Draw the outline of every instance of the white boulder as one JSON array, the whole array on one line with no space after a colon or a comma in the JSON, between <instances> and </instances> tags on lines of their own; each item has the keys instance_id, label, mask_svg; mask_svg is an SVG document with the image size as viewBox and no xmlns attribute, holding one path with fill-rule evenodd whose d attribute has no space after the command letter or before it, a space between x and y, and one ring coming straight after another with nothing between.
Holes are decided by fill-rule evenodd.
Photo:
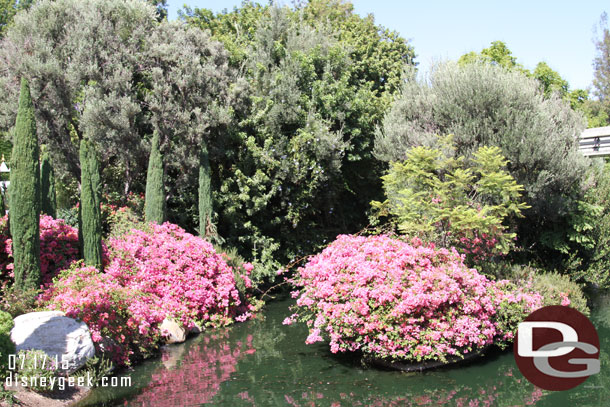
<instances>
[{"instance_id":1,"label":"white boulder","mask_svg":"<svg viewBox=\"0 0 610 407\"><path fill-rule=\"evenodd\" d=\"M166 337L166 343L170 344L175 343L183 343L186 339L186 330L179 324L175 321L171 319L165 318L160 326L161 333Z\"/></svg>"},{"instance_id":2,"label":"white boulder","mask_svg":"<svg viewBox=\"0 0 610 407\"><path fill-rule=\"evenodd\" d=\"M44 311L25 314L19 316L14 319L15 326L11 331L11 339L16 345L16 351L33 349L44 351L51 359L59 362L59 368L67 373L71 373L84 365L89 358L95 356L95 348L87 325L83 322L65 316L64 312L54 311ZM68 369L62 369L62 364Z\"/></svg>"}]
</instances>

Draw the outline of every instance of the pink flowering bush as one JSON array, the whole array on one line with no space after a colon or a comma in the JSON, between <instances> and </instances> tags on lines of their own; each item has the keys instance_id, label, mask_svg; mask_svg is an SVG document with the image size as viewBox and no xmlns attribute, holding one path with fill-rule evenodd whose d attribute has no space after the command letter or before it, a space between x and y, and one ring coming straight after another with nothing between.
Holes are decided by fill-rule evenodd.
<instances>
[{"instance_id":1,"label":"pink flowering bush","mask_svg":"<svg viewBox=\"0 0 610 407\"><path fill-rule=\"evenodd\" d=\"M192 327L196 321L213 326L225 325L231 322L240 303L239 293L236 288L232 270L209 242L188 233L176 225L167 222L162 225L148 224L149 231L134 230L119 238L111 239L109 243L113 259L105 272L112 276L122 285L141 292L147 295L147 300L151 305L164 309L168 317L181 321L185 327Z\"/></svg>"},{"instance_id":2,"label":"pink flowering bush","mask_svg":"<svg viewBox=\"0 0 610 407\"><path fill-rule=\"evenodd\" d=\"M233 272L220 254L216 253L211 244L170 223L161 225L149 224L146 231L134 229L121 237L109 240L111 260L103 275L93 268L76 266L60 275L42 297L43 303L52 309L58 309L87 323L92 333L92 338L98 349L111 354L117 364L128 364L133 358L144 357L156 349L163 334L158 326L166 318L174 319L188 329L197 324L214 327L227 325L234 321L243 321L249 318L256 307L248 303L243 303L236 288ZM250 265L245 263L244 268L247 273Z\"/></svg>"},{"instance_id":3,"label":"pink flowering bush","mask_svg":"<svg viewBox=\"0 0 610 407\"><path fill-rule=\"evenodd\" d=\"M158 326L164 317L164 313L147 302L143 293L131 289L120 284L115 278L92 267L83 267L78 263L60 274L52 286L42 294L41 300L48 308L64 311L67 316L81 320L87 324L97 351L108 354L117 365L128 365L132 359L148 356L157 346L161 336Z\"/></svg>"},{"instance_id":4,"label":"pink flowering bush","mask_svg":"<svg viewBox=\"0 0 610 407\"><path fill-rule=\"evenodd\" d=\"M55 219L47 215L40 215L40 256L43 285L47 286L51 283L53 278L62 270L67 269L74 262L79 259L79 253L78 230L67 224L61 219ZM8 217L4 216L0 220L0 273L4 279L13 278L12 239L9 238ZM107 254L107 250L104 244L104 262L106 265L108 261Z\"/></svg>"},{"instance_id":5,"label":"pink flowering bush","mask_svg":"<svg viewBox=\"0 0 610 407\"><path fill-rule=\"evenodd\" d=\"M283 322L289 324L296 320L305 321L310 328L306 344L329 339L331 353L361 350L365 356L411 361L434 360L445 360L448 355L462 355L495 343L501 344L511 340L519 318L540 307L542 299L540 295L512 286L508 282L494 283L476 271L465 266L462 257L453 249L436 249L432 246L424 246L419 239L413 239L410 243L383 235L370 237L342 235L319 254L311 258L306 265L298 270L293 282L302 289L293 293L293 297L298 298L294 314Z\"/></svg>"}]
</instances>

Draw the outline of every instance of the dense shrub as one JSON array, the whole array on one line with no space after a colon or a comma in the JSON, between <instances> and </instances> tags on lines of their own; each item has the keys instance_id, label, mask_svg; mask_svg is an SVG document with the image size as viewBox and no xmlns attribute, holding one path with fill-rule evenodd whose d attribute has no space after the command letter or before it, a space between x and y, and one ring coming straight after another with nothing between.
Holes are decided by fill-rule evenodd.
<instances>
[{"instance_id":1,"label":"dense shrub","mask_svg":"<svg viewBox=\"0 0 610 407\"><path fill-rule=\"evenodd\" d=\"M569 222L563 227L564 233L562 237L559 233L562 229L549 230L548 235L556 239L561 236L559 243L564 256L568 258L572 264L566 269L572 279L581 282L588 283L600 288L605 289L610 287L610 227L610 164L602 161L595 163L589 176L586 194L577 207L569 216Z\"/></svg>"},{"instance_id":2,"label":"dense shrub","mask_svg":"<svg viewBox=\"0 0 610 407\"><path fill-rule=\"evenodd\" d=\"M126 287L133 287L150 296L151 300L166 311L168 315L182 322L185 326L190 327L197 321L213 325L222 325L231 320L235 308L239 303L239 296L236 289L232 271L220 255L215 252L212 245L204 240L192 235L175 225L168 223L158 225L151 223L147 232L134 230L120 238L110 240L113 259L106 272Z\"/></svg>"},{"instance_id":3,"label":"dense shrub","mask_svg":"<svg viewBox=\"0 0 610 407\"><path fill-rule=\"evenodd\" d=\"M409 150L405 162L393 162L388 173L382 179L387 200L383 203L373 202L373 207L378 209L378 215L388 215L400 232L408 236L416 236L427 242L433 242L442 247L454 246L467 254L470 261L479 262L497 254L506 255L514 245L515 233L509 228L511 219L521 215L521 210L528 207L521 200L522 189L505 169L507 163L497 147L480 147L470 160L455 155L455 147L450 136L439 139L439 148L415 147Z\"/></svg>"},{"instance_id":4,"label":"dense shrub","mask_svg":"<svg viewBox=\"0 0 610 407\"><path fill-rule=\"evenodd\" d=\"M124 206L117 208L115 207L109 208L107 217L108 235L109 238L117 238L129 232L133 229L137 229L142 230L146 228L146 224L143 219L143 215L140 215L128 206ZM109 206L102 205L102 209Z\"/></svg>"},{"instance_id":5,"label":"dense shrub","mask_svg":"<svg viewBox=\"0 0 610 407\"><path fill-rule=\"evenodd\" d=\"M523 74L487 64L469 64L462 66L452 63L443 63L434 67L428 78L418 81L414 77L405 84L401 95L385 117L383 127L376 136L375 146L377 157L387 161L403 160L410 147L434 144L435 134L454 134L458 153L469 158L481 146L497 146L508 160L507 169L520 185L524 186L525 201L532 207L524 212L525 218L519 225L520 239L524 247L532 247L531 257L541 256L543 261L551 261L558 257L557 249L542 235L544 231L563 224L571 213L576 210L578 200L583 196L581 183L588 163L577 150L577 136L585 128L582 115L572 110L568 103L555 96L545 98L536 80L528 78Z\"/></svg>"},{"instance_id":6,"label":"dense shrub","mask_svg":"<svg viewBox=\"0 0 610 407\"><path fill-rule=\"evenodd\" d=\"M185 17L187 23L212 33L230 51L229 62L243 73L248 86L233 86L238 91L232 105L235 120L227 130L222 129L208 143L214 213L218 214L217 230L229 246L236 247L245 258L254 260L255 270L273 280L280 265L316 250L339 233L358 230L367 224L366 211L372 199L381 199L379 178L384 166L372 156L374 130L401 84L404 63L412 64L415 54L409 42L396 33L377 24L373 18L357 15L351 3L324 0L298 3L291 8L245 2L235 9L217 13L204 9L187 10ZM197 196L193 189L191 203Z\"/></svg>"},{"instance_id":7,"label":"dense shrub","mask_svg":"<svg viewBox=\"0 0 610 407\"><path fill-rule=\"evenodd\" d=\"M39 289L35 289L21 290L10 284L10 281L4 281L0 287L0 310L9 313L13 318L26 313L38 311L37 298L42 291Z\"/></svg>"},{"instance_id":8,"label":"dense shrub","mask_svg":"<svg viewBox=\"0 0 610 407\"><path fill-rule=\"evenodd\" d=\"M148 356L155 350L161 337L158 326L164 317L162 311L149 302L141 292L124 286L109 274L101 273L93 267L82 267L82 263L74 263L71 268L62 272L56 279L52 287L43 294L41 299L48 308L64 311L67 316L79 319L87 324L97 351L110 355L113 361L119 365L129 364L131 360Z\"/></svg>"},{"instance_id":9,"label":"dense shrub","mask_svg":"<svg viewBox=\"0 0 610 407\"><path fill-rule=\"evenodd\" d=\"M541 294L543 298L543 306L554 305L560 305L569 306L576 309L585 315L589 315L590 311L587 305L587 300L581 286L571 280L568 276L559 274L555 272L545 272L529 266L516 266L515 264L507 274L507 278L515 282L522 282L526 281L534 291Z\"/></svg>"},{"instance_id":10,"label":"dense shrub","mask_svg":"<svg viewBox=\"0 0 610 407\"><path fill-rule=\"evenodd\" d=\"M0 310L0 378L4 378L4 377L8 372L8 355L15 353L15 344L11 341L10 336L10 331L14 326L13 317L8 313Z\"/></svg>"},{"instance_id":11,"label":"dense shrub","mask_svg":"<svg viewBox=\"0 0 610 407\"><path fill-rule=\"evenodd\" d=\"M449 355L461 355L494 343L504 345L513 338L517 323L526 315L541 305L542 297L524 287L513 287L506 281L496 284L474 270L466 268L456 251L423 246L417 238L411 244L385 236L367 237L341 235L321 253L311 258L305 266L299 269L294 281L302 289L292 293L297 299L296 312L284 322L289 324L296 319L307 322L310 334L305 342L310 343L323 340L323 335L329 338L331 353L360 350L367 356L414 361L436 359L443 360Z\"/></svg>"},{"instance_id":12,"label":"dense shrub","mask_svg":"<svg viewBox=\"0 0 610 407\"><path fill-rule=\"evenodd\" d=\"M40 215L40 260L43 285L49 285L58 272L67 268L75 261L79 259L78 233L77 229L67 224L61 219L54 219L50 216L46 215ZM7 216L3 216L0 220L0 274L5 279L12 277L13 264L12 263L12 241L8 235ZM106 247L104 245L104 263L108 262Z\"/></svg>"}]
</instances>

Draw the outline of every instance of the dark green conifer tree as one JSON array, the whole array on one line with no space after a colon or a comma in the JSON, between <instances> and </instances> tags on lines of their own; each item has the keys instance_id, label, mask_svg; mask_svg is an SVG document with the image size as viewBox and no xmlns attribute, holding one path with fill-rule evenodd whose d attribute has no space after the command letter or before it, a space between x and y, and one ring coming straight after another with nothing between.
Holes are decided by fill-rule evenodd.
<instances>
[{"instance_id":1,"label":"dark green conifer tree","mask_svg":"<svg viewBox=\"0 0 610 407\"><path fill-rule=\"evenodd\" d=\"M163 168L163 161L160 149L159 135L155 132L153 136L150 156L148 165L145 200L145 218L146 222L154 222L161 224L165 221L166 213L165 188L163 178L164 169Z\"/></svg>"},{"instance_id":2,"label":"dark green conifer tree","mask_svg":"<svg viewBox=\"0 0 610 407\"><path fill-rule=\"evenodd\" d=\"M211 173L206 142L202 140L201 145L199 169L199 189L198 193L199 197L199 232L201 237L204 237L208 235L210 231L212 213L213 209L212 202L211 179Z\"/></svg>"},{"instance_id":3,"label":"dark green conifer tree","mask_svg":"<svg viewBox=\"0 0 610 407\"><path fill-rule=\"evenodd\" d=\"M80 145L81 183L81 199L80 204L82 236L83 245L82 250L84 260L87 265L97 267L101 272L102 268L102 239L101 216L100 204L101 196L101 182L99 168L99 163L93 146L87 139L82 139Z\"/></svg>"},{"instance_id":4,"label":"dark green conifer tree","mask_svg":"<svg viewBox=\"0 0 610 407\"><path fill-rule=\"evenodd\" d=\"M42 156L41 173L41 212L50 216L56 219L56 197L54 175L54 171L47 152L44 152Z\"/></svg>"},{"instance_id":5,"label":"dark green conifer tree","mask_svg":"<svg viewBox=\"0 0 610 407\"><path fill-rule=\"evenodd\" d=\"M20 289L29 289L38 288L41 282L39 221L40 209L40 184L39 151L34 112L28 81L22 77L18 111L13 142L13 150L11 160L12 165L10 180L10 230L12 237L12 245L14 264L15 288Z\"/></svg>"}]
</instances>

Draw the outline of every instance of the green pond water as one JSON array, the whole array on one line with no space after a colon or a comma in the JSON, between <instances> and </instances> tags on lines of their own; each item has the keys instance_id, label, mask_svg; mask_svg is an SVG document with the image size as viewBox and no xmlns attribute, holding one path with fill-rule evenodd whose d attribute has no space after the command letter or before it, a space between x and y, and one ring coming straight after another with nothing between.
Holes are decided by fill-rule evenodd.
<instances>
[{"instance_id":1,"label":"green pond water","mask_svg":"<svg viewBox=\"0 0 610 407\"><path fill-rule=\"evenodd\" d=\"M610 296L597 299L591 318L598 331L601 344L601 372L574 389L566 392L547 392L535 388L519 372L511 352L491 352L483 358L469 364L421 373L405 373L364 367L352 356L332 355L325 344L305 345L307 330L303 325L284 326L281 321L290 314L288 308L293 300L275 301L268 304L259 319L237 324L225 329L210 331L187 340L184 344L168 346L159 358L150 360L117 376L131 376L131 387L97 388L78 406L158 406L162 407L207 405L216 406L487 406L610 406Z\"/></svg>"}]
</instances>

